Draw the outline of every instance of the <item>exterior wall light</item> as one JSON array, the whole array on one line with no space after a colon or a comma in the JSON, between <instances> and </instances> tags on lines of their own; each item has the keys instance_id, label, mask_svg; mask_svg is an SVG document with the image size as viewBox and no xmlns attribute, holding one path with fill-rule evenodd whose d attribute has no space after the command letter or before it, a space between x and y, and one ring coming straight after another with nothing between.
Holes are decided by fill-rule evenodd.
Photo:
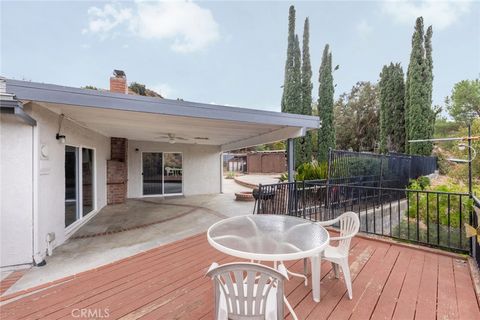
<instances>
[{"instance_id":1,"label":"exterior wall light","mask_svg":"<svg viewBox=\"0 0 480 320\"><path fill-rule=\"evenodd\" d=\"M58 132L56 135L56 139L60 141L59 142L62 144L65 144L66 140L66 139L65 135L60 135Z\"/></svg>"},{"instance_id":2,"label":"exterior wall light","mask_svg":"<svg viewBox=\"0 0 480 320\"><path fill-rule=\"evenodd\" d=\"M63 120L65 116L64 114L61 114L59 118L59 122L58 131L56 135L56 139L62 144L65 144L66 140L66 139L65 135L60 134L62 126Z\"/></svg>"}]
</instances>

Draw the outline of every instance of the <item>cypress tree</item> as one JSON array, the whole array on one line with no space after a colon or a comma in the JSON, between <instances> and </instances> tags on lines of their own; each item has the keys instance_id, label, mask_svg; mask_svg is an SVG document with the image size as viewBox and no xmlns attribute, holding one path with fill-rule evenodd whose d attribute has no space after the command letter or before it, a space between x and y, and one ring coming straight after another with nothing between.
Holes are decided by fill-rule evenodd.
<instances>
[{"instance_id":1,"label":"cypress tree","mask_svg":"<svg viewBox=\"0 0 480 320\"><path fill-rule=\"evenodd\" d=\"M301 114L308 115L312 115L312 93L313 85L311 79L312 75L309 46L309 20L307 16L304 23L304 27L302 49L302 57L301 80ZM312 159L312 132L307 132L305 137L299 138L297 140L297 163L299 164L311 161Z\"/></svg>"},{"instance_id":2,"label":"cypress tree","mask_svg":"<svg viewBox=\"0 0 480 320\"><path fill-rule=\"evenodd\" d=\"M432 102L433 82L433 69L432 46L432 41L433 31L432 26L428 26L425 38L425 60L426 58L425 73L426 80L425 84L427 89L426 95L427 93L426 103L429 107L430 111L430 137L433 137L435 120L436 115L435 111L431 109Z\"/></svg>"},{"instance_id":3,"label":"cypress tree","mask_svg":"<svg viewBox=\"0 0 480 320\"><path fill-rule=\"evenodd\" d=\"M424 31L423 18L419 17L416 21L415 30L412 39L412 49L408 71L408 76L405 100L407 113L406 118L408 139L428 139L432 137L433 133L433 126L431 103L431 95L433 75L431 73L432 69L431 52L431 38L432 32L430 27L426 37L425 38ZM430 155L432 150L432 142L423 142L421 143L412 143L409 147L409 154ZM428 59L427 55L431 56Z\"/></svg>"},{"instance_id":4,"label":"cypress tree","mask_svg":"<svg viewBox=\"0 0 480 320\"><path fill-rule=\"evenodd\" d=\"M380 77L379 85L380 115L380 152L385 154L388 150L387 145L387 140L390 133L388 129L388 125L390 120L390 116L388 111L391 99L391 92L389 87L390 83L391 73L391 67L384 65L381 72Z\"/></svg>"},{"instance_id":5,"label":"cypress tree","mask_svg":"<svg viewBox=\"0 0 480 320\"><path fill-rule=\"evenodd\" d=\"M295 35L294 50L294 63L292 80L291 89L291 94L290 92L291 99L290 103L291 105L290 112L296 114L302 114L302 96L301 77L302 79L301 70L301 52L298 35Z\"/></svg>"},{"instance_id":6,"label":"cypress tree","mask_svg":"<svg viewBox=\"0 0 480 320\"><path fill-rule=\"evenodd\" d=\"M318 110L321 122L321 126L318 132L318 160L321 162L328 160L328 153L330 148L334 148L335 144L335 133L333 112L334 98L334 89L332 71L332 55L329 51L329 45L327 44L324 49L322 57L322 60L319 72L319 87Z\"/></svg>"},{"instance_id":7,"label":"cypress tree","mask_svg":"<svg viewBox=\"0 0 480 320\"><path fill-rule=\"evenodd\" d=\"M285 66L285 70L283 90L281 105L281 112L291 112L291 106L288 101L288 95L291 90L292 79L294 66L295 27L295 9L293 5L289 9L288 25L287 56Z\"/></svg>"},{"instance_id":8,"label":"cypress tree","mask_svg":"<svg viewBox=\"0 0 480 320\"><path fill-rule=\"evenodd\" d=\"M398 63L393 66L392 81L392 89L393 91L391 112L392 116L391 120L392 128L392 138L391 136L392 151L401 153L405 152L406 140L405 113L405 82L403 69L399 63Z\"/></svg>"},{"instance_id":9,"label":"cypress tree","mask_svg":"<svg viewBox=\"0 0 480 320\"><path fill-rule=\"evenodd\" d=\"M384 66L380 75L379 87L380 103L380 151L385 154L387 151L400 152L404 152L405 146L405 105L404 100L405 92L403 71L401 65L390 63L390 66Z\"/></svg>"}]
</instances>

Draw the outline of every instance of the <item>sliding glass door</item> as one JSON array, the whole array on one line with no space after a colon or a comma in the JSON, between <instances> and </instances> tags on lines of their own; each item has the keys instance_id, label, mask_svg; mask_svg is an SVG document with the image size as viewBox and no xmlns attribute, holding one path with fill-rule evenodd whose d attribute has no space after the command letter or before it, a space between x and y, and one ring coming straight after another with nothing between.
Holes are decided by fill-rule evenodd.
<instances>
[{"instance_id":1,"label":"sliding glass door","mask_svg":"<svg viewBox=\"0 0 480 320\"><path fill-rule=\"evenodd\" d=\"M69 226L94 210L95 193L94 184L94 150L86 148L82 148L73 146L65 146L65 227Z\"/></svg>"},{"instance_id":2,"label":"sliding glass door","mask_svg":"<svg viewBox=\"0 0 480 320\"><path fill-rule=\"evenodd\" d=\"M162 173L163 153L155 153L145 152L142 157L143 177L143 195L163 195L163 180Z\"/></svg>"},{"instance_id":3,"label":"sliding glass door","mask_svg":"<svg viewBox=\"0 0 480 320\"><path fill-rule=\"evenodd\" d=\"M142 155L142 183L143 195L147 196L160 195L166 195L183 194L183 187L182 183L183 179L183 174L182 153L143 152Z\"/></svg>"},{"instance_id":4,"label":"sliding glass door","mask_svg":"<svg viewBox=\"0 0 480 320\"><path fill-rule=\"evenodd\" d=\"M78 180L79 172L78 166L79 152L79 148L70 146L66 146L65 149L65 227L67 227L77 220L79 208L78 204L79 200L79 178Z\"/></svg>"},{"instance_id":5,"label":"sliding glass door","mask_svg":"<svg viewBox=\"0 0 480 320\"><path fill-rule=\"evenodd\" d=\"M182 194L183 190L182 185L182 179L183 175L182 168L182 153L164 153L164 194Z\"/></svg>"}]
</instances>

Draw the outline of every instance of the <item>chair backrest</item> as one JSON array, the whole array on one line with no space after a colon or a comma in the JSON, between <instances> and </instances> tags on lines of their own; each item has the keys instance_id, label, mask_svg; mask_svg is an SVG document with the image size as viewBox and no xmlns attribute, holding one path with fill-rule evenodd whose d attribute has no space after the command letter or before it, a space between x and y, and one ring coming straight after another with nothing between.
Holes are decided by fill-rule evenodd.
<instances>
[{"instance_id":1,"label":"chair backrest","mask_svg":"<svg viewBox=\"0 0 480 320\"><path fill-rule=\"evenodd\" d=\"M214 280L215 310L215 318L217 317L220 300L220 293L222 292L226 300L228 319L265 319L266 311L267 299L273 287L276 289L276 295L277 319L284 319L284 305L283 301L284 291L284 280L288 279L286 268L282 265L279 266L279 271L263 265L252 263L232 263L219 266L214 262L206 274Z\"/></svg>"},{"instance_id":2,"label":"chair backrest","mask_svg":"<svg viewBox=\"0 0 480 320\"><path fill-rule=\"evenodd\" d=\"M358 233L360 226L360 221L357 214L353 212L345 212L337 218L338 220L340 232L340 237L345 237L345 239L339 240L338 249L341 253L348 254L352 237Z\"/></svg>"}]
</instances>

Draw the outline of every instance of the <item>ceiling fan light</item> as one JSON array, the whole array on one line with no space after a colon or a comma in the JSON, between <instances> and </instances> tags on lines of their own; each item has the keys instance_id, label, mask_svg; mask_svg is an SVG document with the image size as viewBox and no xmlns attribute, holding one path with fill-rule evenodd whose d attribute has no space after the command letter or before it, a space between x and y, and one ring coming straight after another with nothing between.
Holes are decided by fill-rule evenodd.
<instances>
[{"instance_id":1,"label":"ceiling fan light","mask_svg":"<svg viewBox=\"0 0 480 320\"><path fill-rule=\"evenodd\" d=\"M174 138L170 138L169 141L170 144L174 144L176 142Z\"/></svg>"}]
</instances>

